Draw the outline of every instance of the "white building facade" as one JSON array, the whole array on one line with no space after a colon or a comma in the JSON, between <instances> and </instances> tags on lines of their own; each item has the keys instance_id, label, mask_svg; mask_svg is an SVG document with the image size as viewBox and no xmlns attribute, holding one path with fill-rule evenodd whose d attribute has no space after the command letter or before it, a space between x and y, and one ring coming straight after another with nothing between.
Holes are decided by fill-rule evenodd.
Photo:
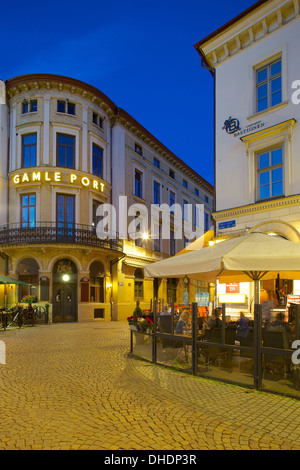
<instances>
[{"instance_id":1,"label":"white building facade","mask_svg":"<svg viewBox=\"0 0 300 470\"><path fill-rule=\"evenodd\" d=\"M281 236L296 242L300 242L300 91L300 64L299 55L300 31L299 0L261 0L194 46L202 58L203 67L210 69L215 81L215 179L216 201L214 214L216 238L225 238L256 230ZM286 294L299 293L298 280L292 283L281 280L279 285L263 283L261 294L283 288ZM237 305L236 308L248 310L252 295L249 285L242 285L237 288L246 295L245 304ZM226 286L219 286L220 292L225 293Z\"/></svg>"}]
</instances>

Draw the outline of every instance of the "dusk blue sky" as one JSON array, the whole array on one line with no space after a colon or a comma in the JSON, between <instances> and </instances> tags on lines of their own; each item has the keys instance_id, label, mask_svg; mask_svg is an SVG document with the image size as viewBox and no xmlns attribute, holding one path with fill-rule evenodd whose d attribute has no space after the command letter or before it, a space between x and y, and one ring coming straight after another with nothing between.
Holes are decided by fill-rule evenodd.
<instances>
[{"instance_id":1,"label":"dusk blue sky","mask_svg":"<svg viewBox=\"0 0 300 470\"><path fill-rule=\"evenodd\" d=\"M135 0L95 1L78 2L74 1L56 0L46 3L30 0L26 2L1 2L1 26L2 42L0 66L0 76L2 80L29 73L49 73L67 76L81 80L98 88L120 107L124 109L173 152L212 184L214 183L213 138L213 79L209 72L201 67L201 60L193 45L253 4L253 0L226 1L166 0L139 1Z\"/></svg>"}]
</instances>

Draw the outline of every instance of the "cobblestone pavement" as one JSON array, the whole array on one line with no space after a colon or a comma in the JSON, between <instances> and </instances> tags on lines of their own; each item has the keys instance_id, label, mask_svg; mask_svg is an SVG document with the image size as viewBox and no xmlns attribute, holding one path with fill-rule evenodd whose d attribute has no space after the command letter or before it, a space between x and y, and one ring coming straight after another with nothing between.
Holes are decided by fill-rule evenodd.
<instances>
[{"instance_id":1,"label":"cobblestone pavement","mask_svg":"<svg viewBox=\"0 0 300 470\"><path fill-rule=\"evenodd\" d=\"M192 376L127 357L129 350L129 333L127 323L100 322L79 324L59 324L0 332L0 340L4 340L6 345L6 365L0 365L0 449L67 449L140 450L263 449L300 449L300 402L292 399L246 389Z\"/></svg>"}]
</instances>

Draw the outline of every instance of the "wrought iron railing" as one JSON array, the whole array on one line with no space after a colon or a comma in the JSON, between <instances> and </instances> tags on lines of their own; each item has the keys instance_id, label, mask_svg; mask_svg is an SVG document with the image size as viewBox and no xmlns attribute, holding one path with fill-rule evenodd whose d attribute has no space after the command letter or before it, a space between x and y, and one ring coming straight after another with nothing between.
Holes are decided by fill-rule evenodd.
<instances>
[{"instance_id":1,"label":"wrought iron railing","mask_svg":"<svg viewBox=\"0 0 300 470\"><path fill-rule=\"evenodd\" d=\"M11 224L0 226L0 245L6 245L43 244L75 244L103 248L123 252L123 241L119 239L117 232L109 235L104 234L103 239L98 237L94 226L78 224L73 224L62 226L52 222L37 222L32 226L17 224Z\"/></svg>"}]
</instances>

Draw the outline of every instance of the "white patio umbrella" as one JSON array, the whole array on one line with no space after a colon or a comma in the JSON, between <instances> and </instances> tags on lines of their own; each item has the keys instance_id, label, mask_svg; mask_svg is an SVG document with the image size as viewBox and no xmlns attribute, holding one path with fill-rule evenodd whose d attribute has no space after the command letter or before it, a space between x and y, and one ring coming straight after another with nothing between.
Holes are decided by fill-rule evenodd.
<instances>
[{"instance_id":1,"label":"white patio umbrella","mask_svg":"<svg viewBox=\"0 0 300 470\"><path fill-rule=\"evenodd\" d=\"M259 303L259 280L264 279L275 279L279 273L284 279L300 279L300 244L258 232L252 232L246 235L229 239L213 245L172 257L149 265L144 268L145 276L158 278L185 277L211 282L229 283L234 282L247 282L251 280L255 282L255 303Z\"/></svg>"}]
</instances>

